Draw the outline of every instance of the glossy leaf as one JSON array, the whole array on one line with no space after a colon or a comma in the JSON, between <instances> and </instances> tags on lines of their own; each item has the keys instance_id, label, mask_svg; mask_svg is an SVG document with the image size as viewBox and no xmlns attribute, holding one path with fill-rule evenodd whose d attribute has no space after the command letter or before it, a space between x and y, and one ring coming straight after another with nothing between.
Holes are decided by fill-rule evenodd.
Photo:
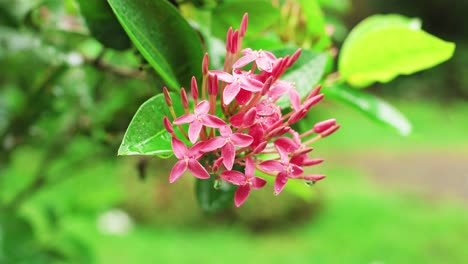
<instances>
[{"instance_id":1,"label":"glossy leaf","mask_svg":"<svg viewBox=\"0 0 468 264\"><path fill-rule=\"evenodd\" d=\"M81 12L92 35L105 46L118 50L123 50L131 47L131 42L127 35L113 13L108 3L104 1L86 0L78 0Z\"/></svg>"},{"instance_id":2,"label":"glossy leaf","mask_svg":"<svg viewBox=\"0 0 468 264\"><path fill-rule=\"evenodd\" d=\"M232 0L220 4L212 10L212 31L213 35L224 40L229 27L233 27L234 29L238 29L243 16L246 11L249 15L249 22L246 36L254 36L263 31L276 22L279 18L280 14L279 9L273 7L271 1L265 0Z\"/></svg>"},{"instance_id":3,"label":"glossy leaf","mask_svg":"<svg viewBox=\"0 0 468 264\"><path fill-rule=\"evenodd\" d=\"M151 98L140 106L140 107L133 118L125 134L118 151L118 155L156 155L163 158L170 157L172 154L171 141L171 136L165 129L162 121L164 116L170 116L169 110L165 102L163 93Z\"/></svg>"},{"instance_id":4,"label":"glossy leaf","mask_svg":"<svg viewBox=\"0 0 468 264\"><path fill-rule=\"evenodd\" d=\"M297 90L301 98L306 97L319 82L323 75L327 61L328 55L325 53L318 53L308 50L303 50L300 57L296 62L280 79L294 82ZM282 57L288 54L292 55L296 49L282 49L273 51L276 56ZM289 106L289 97L286 95L278 100L278 105L285 107Z\"/></svg>"},{"instance_id":5,"label":"glossy leaf","mask_svg":"<svg viewBox=\"0 0 468 264\"><path fill-rule=\"evenodd\" d=\"M406 18L398 15L377 15L369 18L360 23L350 34L343 45L340 56L338 66L341 77L355 87L364 87L376 82L387 82L402 74L409 74L432 67L450 58L453 54L455 46L453 43L444 41L421 30L419 20Z\"/></svg>"},{"instance_id":6,"label":"glossy leaf","mask_svg":"<svg viewBox=\"0 0 468 264\"><path fill-rule=\"evenodd\" d=\"M216 189L214 188L215 180L213 175L210 179L203 180L199 179L196 180L196 195L200 208L204 211L208 213L215 213L225 208L234 204L234 194L237 188L238 187L223 181L221 182L219 188Z\"/></svg>"},{"instance_id":7,"label":"glossy leaf","mask_svg":"<svg viewBox=\"0 0 468 264\"><path fill-rule=\"evenodd\" d=\"M353 89L352 88L342 84L336 84L322 89L327 98L341 102L350 106L362 112L372 119L380 123L396 130L400 135L406 136L410 134L412 130L412 125L402 113L386 101L367 93Z\"/></svg>"},{"instance_id":8,"label":"glossy leaf","mask_svg":"<svg viewBox=\"0 0 468 264\"><path fill-rule=\"evenodd\" d=\"M200 40L198 36L188 23L168 1L138 0L108 0L115 14L132 41L143 56L152 66L165 83L169 87L175 90L181 86L190 87L191 76L201 76L201 64L203 52Z\"/></svg>"}]
</instances>

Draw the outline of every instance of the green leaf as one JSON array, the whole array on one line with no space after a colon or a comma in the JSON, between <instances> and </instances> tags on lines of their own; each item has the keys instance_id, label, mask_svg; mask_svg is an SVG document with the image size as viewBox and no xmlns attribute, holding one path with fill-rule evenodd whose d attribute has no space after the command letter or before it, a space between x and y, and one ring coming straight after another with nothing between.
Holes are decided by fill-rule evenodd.
<instances>
[{"instance_id":1,"label":"green leaf","mask_svg":"<svg viewBox=\"0 0 468 264\"><path fill-rule=\"evenodd\" d=\"M118 155L156 155L162 158L167 158L172 155L171 136L165 129L162 121L164 116L171 116L162 93L151 98L141 105L129 125L118 151Z\"/></svg>"},{"instance_id":2,"label":"green leaf","mask_svg":"<svg viewBox=\"0 0 468 264\"><path fill-rule=\"evenodd\" d=\"M453 54L455 47L453 43L447 42L429 34L420 29L420 21L416 19L411 19L396 15L377 15L366 19L353 29L343 45L339 59L338 68L342 78L354 86L359 87L364 87L376 82L388 82L401 74L411 74L415 72L430 68L450 58Z\"/></svg>"},{"instance_id":3,"label":"green leaf","mask_svg":"<svg viewBox=\"0 0 468 264\"><path fill-rule=\"evenodd\" d=\"M346 104L362 112L375 121L379 122L379 123L394 129L401 135L406 136L410 134L412 130L411 124L403 114L387 102L374 96L351 88L343 84L337 84L327 87L322 90L326 96L326 97Z\"/></svg>"},{"instance_id":4,"label":"green leaf","mask_svg":"<svg viewBox=\"0 0 468 264\"><path fill-rule=\"evenodd\" d=\"M202 180L197 178L196 185L196 194L199 205L202 210L208 213L214 213L218 212L234 203L234 194L237 188L237 187L224 181L220 181L220 187L216 189L214 188L215 180L215 176L213 176L209 179Z\"/></svg>"},{"instance_id":5,"label":"green leaf","mask_svg":"<svg viewBox=\"0 0 468 264\"><path fill-rule=\"evenodd\" d=\"M273 7L271 1L263 0L231 0L216 6L212 11L212 31L215 36L224 40L229 27L233 27L234 29L238 29L243 16L246 11L249 15L249 22L246 36L254 36L257 34L262 32L275 23L279 19L280 15L279 9Z\"/></svg>"},{"instance_id":6,"label":"green leaf","mask_svg":"<svg viewBox=\"0 0 468 264\"><path fill-rule=\"evenodd\" d=\"M198 36L188 23L168 1L144 0L108 0L115 14L132 41L143 56L151 65L169 87L175 90L181 86L190 87L191 76L201 77L201 65L203 54L201 43Z\"/></svg>"},{"instance_id":7,"label":"green leaf","mask_svg":"<svg viewBox=\"0 0 468 264\"><path fill-rule=\"evenodd\" d=\"M105 46L118 50L124 50L130 48L131 44L130 40L120 24L119 24L108 3L104 1L86 0L78 0L81 12L84 17L90 31L95 38Z\"/></svg>"},{"instance_id":8,"label":"green leaf","mask_svg":"<svg viewBox=\"0 0 468 264\"><path fill-rule=\"evenodd\" d=\"M323 75L328 56L326 53L318 53L308 50L302 50L301 55L294 65L280 78L283 80L294 82L297 90L301 98L306 97L319 82ZM282 49L271 51L277 56L281 57L288 54L292 55L295 49ZM286 95L279 99L277 103L280 107L289 107L289 97Z\"/></svg>"}]
</instances>

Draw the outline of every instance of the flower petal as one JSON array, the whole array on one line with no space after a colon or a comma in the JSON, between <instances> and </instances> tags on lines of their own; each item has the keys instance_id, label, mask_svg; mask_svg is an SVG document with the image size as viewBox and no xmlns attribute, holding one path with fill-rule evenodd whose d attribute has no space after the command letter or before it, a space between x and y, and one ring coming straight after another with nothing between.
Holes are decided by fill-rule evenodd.
<instances>
[{"instance_id":1,"label":"flower petal","mask_svg":"<svg viewBox=\"0 0 468 264\"><path fill-rule=\"evenodd\" d=\"M292 178L296 178L300 176L304 172L302 168L302 167L299 166L295 164L291 163L289 164L290 168L290 172L288 176Z\"/></svg>"},{"instance_id":2,"label":"flower petal","mask_svg":"<svg viewBox=\"0 0 468 264\"><path fill-rule=\"evenodd\" d=\"M246 176L240 172L238 171L234 171L234 170L232 171L226 171L221 174L221 177L226 181L231 183L235 185L244 185L246 181Z\"/></svg>"},{"instance_id":3,"label":"flower petal","mask_svg":"<svg viewBox=\"0 0 468 264\"><path fill-rule=\"evenodd\" d=\"M179 179L182 174L186 171L187 167L187 162L184 160L178 160L180 161L176 162L171 171L169 179L169 182L172 183Z\"/></svg>"},{"instance_id":4,"label":"flower petal","mask_svg":"<svg viewBox=\"0 0 468 264\"><path fill-rule=\"evenodd\" d=\"M198 115L207 114L210 108L210 103L206 100L202 100L204 101L199 102L195 108L194 112Z\"/></svg>"},{"instance_id":5,"label":"flower petal","mask_svg":"<svg viewBox=\"0 0 468 264\"><path fill-rule=\"evenodd\" d=\"M271 72L273 67L272 61L267 58L258 58L256 61L256 63L259 69L260 69L267 72Z\"/></svg>"},{"instance_id":6,"label":"flower petal","mask_svg":"<svg viewBox=\"0 0 468 264\"><path fill-rule=\"evenodd\" d=\"M238 128L242 126L244 121L244 117L245 113L241 112L243 113L238 113L232 116L229 120L230 123L233 127Z\"/></svg>"},{"instance_id":7,"label":"flower petal","mask_svg":"<svg viewBox=\"0 0 468 264\"><path fill-rule=\"evenodd\" d=\"M253 137L249 135L239 133L235 133L231 135L231 140L235 146L240 147L246 147L252 144L253 140Z\"/></svg>"},{"instance_id":8,"label":"flower petal","mask_svg":"<svg viewBox=\"0 0 468 264\"><path fill-rule=\"evenodd\" d=\"M234 202L236 206L236 207L240 207L247 199L250 193L250 185L246 184L247 185L243 185L239 186L235 193Z\"/></svg>"},{"instance_id":9,"label":"flower petal","mask_svg":"<svg viewBox=\"0 0 468 264\"><path fill-rule=\"evenodd\" d=\"M227 125L226 124L222 119L212 115L206 114L201 117L202 124L208 127L219 128Z\"/></svg>"},{"instance_id":10,"label":"flower petal","mask_svg":"<svg viewBox=\"0 0 468 264\"><path fill-rule=\"evenodd\" d=\"M254 53L250 53L245 55L239 59L233 64L233 68L236 69L237 69L241 68L250 63L256 59L256 57Z\"/></svg>"},{"instance_id":11,"label":"flower petal","mask_svg":"<svg viewBox=\"0 0 468 264\"><path fill-rule=\"evenodd\" d=\"M193 114L186 114L177 118L172 122L177 125L188 123L189 123L193 122L195 119L195 115Z\"/></svg>"},{"instance_id":12,"label":"flower petal","mask_svg":"<svg viewBox=\"0 0 468 264\"><path fill-rule=\"evenodd\" d=\"M226 139L222 137L215 137L205 142L204 146L202 147L202 151L207 152L209 152L215 150L224 146L226 142Z\"/></svg>"},{"instance_id":13,"label":"flower petal","mask_svg":"<svg viewBox=\"0 0 468 264\"><path fill-rule=\"evenodd\" d=\"M240 84L236 82L234 82L225 87L224 91L223 92L223 103L226 105L232 102L240 90Z\"/></svg>"},{"instance_id":14,"label":"flower petal","mask_svg":"<svg viewBox=\"0 0 468 264\"><path fill-rule=\"evenodd\" d=\"M253 92L257 92L261 91L263 87L263 83L259 81L249 77L243 77L245 78L241 78L241 83L242 89Z\"/></svg>"},{"instance_id":15,"label":"flower petal","mask_svg":"<svg viewBox=\"0 0 468 264\"><path fill-rule=\"evenodd\" d=\"M188 154L188 150L186 145L176 137L172 137L172 141L171 143L173 151L175 155L178 159L181 159Z\"/></svg>"},{"instance_id":16,"label":"flower petal","mask_svg":"<svg viewBox=\"0 0 468 264\"><path fill-rule=\"evenodd\" d=\"M210 178L210 177L209 173L206 170L197 160L193 159L189 159L188 164L188 168L191 173L196 177L202 179L206 179Z\"/></svg>"},{"instance_id":17,"label":"flower petal","mask_svg":"<svg viewBox=\"0 0 468 264\"><path fill-rule=\"evenodd\" d=\"M284 170L284 168L283 164L278 161L274 160L269 160L261 162L259 165L263 171L264 170L268 172L280 172Z\"/></svg>"},{"instance_id":18,"label":"flower petal","mask_svg":"<svg viewBox=\"0 0 468 264\"><path fill-rule=\"evenodd\" d=\"M216 75L217 76L219 80L229 83L232 83L235 79L232 75L221 70L212 70L208 72L212 75Z\"/></svg>"},{"instance_id":19,"label":"flower petal","mask_svg":"<svg viewBox=\"0 0 468 264\"><path fill-rule=\"evenodd\" d=\"M233 164L234 164L235 154L235 148L233 144L228 142L223 146L222 151L223 163L225 166L227 170L232 170Z\"/></svg>"},{"instance_id":20,"label":"flower petal","mask_svg":"<svg viewBox=\"0 0 468 264\"><path fill-rule=\"evenodd\" d=\"M282 172L277 175L274 186L274 191L277 196L284 188L288 180L286 173Z\"/></svg>"},{"instance_id":21,"label":"flower petal","mask_svg":"<svg viewBox=\"0 0 468 264\"><path fill-rule=\"evenodd\" d=\"M245 176L248 178L252 178L254 176L255 164L253 160L249 157L247 158L246 159L245 172Z\"/></svg>"},{"instance_id":22,"label":"flower petal","mask_svg":"<svg viewBox=\"0 0 468 264\"><path fill-rule=\"evenodd\" d=\"M252 188L255 189L259 189L265 186L267 182L263 179L258 177L253 177L251 180L252 184Z\"/></svg>"},{"instance_id":23,"label":"flower petal","mask_svg":"<svg viewBox=\"0 0 468 264\"><path fill-rule=\"evenodd\" d=\"M300 97L296 89L293 88L289 90L289 97L291 101L291 105L294 110L299 110L301 106L300 99Z\"/></svg>"},{"instance_id":24,"label":"flower petal","mask_svg":"<svg viewBox=\"0 0 468 264\"><path fill-rule=\"evenodd\" d=\"M202 124L199 120L196 120L192 122L189 127L189 134L188 132L190 142L194 143L196 142L198 138L203 125Z\"/></svg>"}]
</instances>

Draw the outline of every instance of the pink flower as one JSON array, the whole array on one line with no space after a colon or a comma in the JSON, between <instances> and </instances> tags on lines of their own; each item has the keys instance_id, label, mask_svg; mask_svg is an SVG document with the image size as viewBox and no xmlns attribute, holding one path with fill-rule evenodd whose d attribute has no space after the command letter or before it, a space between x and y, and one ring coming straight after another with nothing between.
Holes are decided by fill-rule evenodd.
<instances>
[{"instance_id":1,"label":"pink flower","mask_svg":"<svg viewBox=\"0 0 468 264\"><path fill-rule=\"evenodd\" d=\"M278 172L278 175L276 177L274 189L277 196L284 188L289 178L299 178L303 172L303 169L299 166L295 164L290 162L289 157L289 152L296 149L297 145L295 145L293 141L289 141L290 145L288 147L288 141L284 140L277 145L275 141L275 146L281 158L281 162L274 160L268 160L260 163L260 167L267 172Z\"/></svg>"},{"instance_id":2,"label":"pink flower","mask_svg":"<svg viewBox=\"0 0 468 264\"><path fill-rule=\"evenodd\" d=\"M271 89L268 94L268 96L274 100L276 100L283 96L284 94L288 93L291 102L292 108L297 111L300 107L300 97L294 85L294 83L288 81L278 80L272 85Z\"/></svg>"},{"instance_id":3,"label":"pink flower","mask_svg":"<svg viewBox=\"0 0 468 264\"><path fill-rule=\"evenodd\" d=\"M241 68L250 63L254 61L260 70L262 70L266 72L270 72L273 70L273 66L277 59L271 52L261 50L257 51L253 50L249 48L247 48L242 51L242 53L244 56L239 59L234 63L233 68L237 69Z\"/></svg>"},{"instance_id":4,"label":"pink flower","mask_svg":"<svg viewBox=\"0 0 468 264\"><path fill-rule=\"evenodd\" d=\"M199 103L196 107L193 114L186 114L176 119L172 122L177 125L188 123L190 123L189 129L188 133L189 139L192 143L196 142L199 136L201 130L203 126L215 128L219 128L226 125L223 120L215 116L208 114L209 108L210 110L210 105L208 101L204 100Z\"/></svg>"},{"instance_id":5,"label":"pink flower","mask_svg":"<svg viewBox=\"0 0 468 264\"><path fill-rule=\"evenodd\" d=\"M248 135L239 133L232 133L230 126L224 126L219 129L221 136L208 140L204 145L203 149L201 150L209 152L217 149L222 148L221 152L221 156L223 159L223 163L227 170L232 170L235 158L236 152L235 147L246 147L250 145L253 141L252 137Z\"/></svg>"},{"instance_id":6,"label":"pink flower","mask_svg":"<svg viewBox=\"0 0 468 264\"><path fill-rule=\"evenodd\" d=\"M260 92L263 87L263 83L255 79L251 75L251 73L237 70L233 71L233 75L230 74L223 71L217 70L214 70L209 73L215 75L219 78L218 79L223 81L229 84L224 88L223 95L223 103L226 105L232 102L242 89L251 92Z\"/></svg>"},{"instance_id":7,"label":"pink flower","mask_svg":"<svg viewBox=\"0 0 468 264\"><path fill-rule=\"evenodd\" d=\"M239 186L235 193L234 202L237 207L241 206L247 199L250 193L251 189L259 189L265 186L266 182L264 179L254 176L255 165L253 160L250 158L246 158L245 175L237 171L226 171L221 174L221 177L228 182Z\"/></svg>"},{"instance_id":8,"label":"pink flower","mask_svg":"<svg viewBox=\"0 0 468 264\"><path fill-rule=\"evenodd\" d=\"M169 181L171 183L175 182L187 169L196 177L202 179L206 179L211 178L209 174L206 170L197 160L204 154L200 151L203 143L196 144L192 148L188 149L186 145L181 141L174 136L172 139L172 147L175 155L179 160L172 169L170 174Z\"/></svg>"}]
</instances>

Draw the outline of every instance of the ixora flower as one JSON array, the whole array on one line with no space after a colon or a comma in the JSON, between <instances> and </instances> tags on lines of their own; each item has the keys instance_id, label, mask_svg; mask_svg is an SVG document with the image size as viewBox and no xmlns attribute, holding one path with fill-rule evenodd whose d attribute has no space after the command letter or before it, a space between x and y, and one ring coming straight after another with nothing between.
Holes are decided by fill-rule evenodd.
<instances>
[{"instance_id":1,"label":"ixora flower","mask_svg":"<svg viewBox=\"0 0 468 264\"><path fill-rule=\"evenodd\" d=\"M221 181L238 186L234 196L234 203L238 208L246 201L252 190L263 188L267 182L264 177L274 177L274 194L279 195L290 180L301 180L308 184L321 180L326 176L319 174L305 174L305 168L323 163L323 159L309 158L313 143L334 133L340 126L334 118L316 123L310 130L300 133L290 126L305 117L312 107L322 100L323 96L320 92L320 85L312 90L308 96L301 98L294 83L280 79L283 73L295 63L301 53L300 49L290 56L277 58L271 52L260 50L256 51L249 48L241 50L243 38L247 28L247 14L243 17L240 30L228 29L226 41L226 57L223 70L209 70L209 58L206 53L202 63L203 80L200 93L195 77L193 77L190 91L194 104L191 110L187 92L182 87L180 95L185 114L179 117L175 114L170 93L164 87L164 93L172 118L164 117L163 124L172 137L173 152L178 160L170 173L169 181L172 183L179 179L187 170L198 179L214 178L218 184ZM282 96L289 97L290 107L282 108L277 103ZM176 136L175 126L179 129L180 135Z\"/></svg>"}]
</instances>

